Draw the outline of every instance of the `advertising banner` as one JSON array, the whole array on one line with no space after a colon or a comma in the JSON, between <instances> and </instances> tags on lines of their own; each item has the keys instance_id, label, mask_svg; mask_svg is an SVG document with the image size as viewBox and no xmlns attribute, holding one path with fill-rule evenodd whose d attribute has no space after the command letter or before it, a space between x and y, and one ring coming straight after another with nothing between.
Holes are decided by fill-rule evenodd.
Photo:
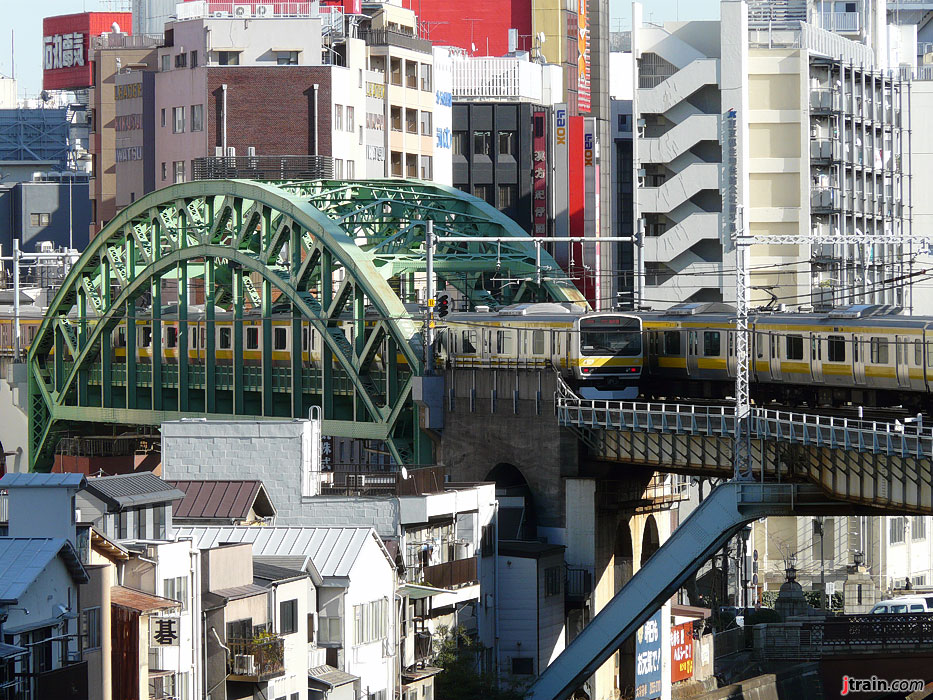
<instances>
[{"instance_id":1,"label":"advertising banner","mask_svg":"<svg viewBox=\"0 0 933 700\"><path fill-rule=\"evenodd\" d=\"M588 15L588 0L578 0L578 16L577 20L578 30L578 76L577 80L578 96L578 112L589 112L591 108L590 75L590 37Z\"/></svg>"},{"instance_id":2,"label":"advertising banner","mask_svg":"<svg viewBox=\"0 0 933 700\"><path fill-rule=\"evenodd\" d=\"M689 622L671 628L671 675L672 683L688 679L693 676L693 649L694 645L693 634L693 623Z\"/></svg>"},{"instance_id":3,"label":"advertising banner","mask_svg":"<svg viewBox=\"0 0 933 700\"><path fill-rule=\"evenodd\" d=\"M122 33L131 33L132 23L132 14L127 12L89 12L43 18L42 54L43 58L43 89L49 90L64 89L81 89L91 87L93 83L90 48L92 38L111 31L115 22Z\"/></svg>"},{"instance_id":4,"label":"advertising banner","mask_svg":"<svg viewBox=\"0 0 933 700\"><path fill-rule=\"evenodd\" d=\"M437 183L449 186L453 185L452 172L452 117L453 63L449 48L436 46L433 50L433 87L435 94L435 103L433 109L433 118L435 133L434 156L434 171L433 180Z\"/></svg>"},{"instance_id":5,"label":"advertising banner","mask_svg":"<svg viewBox=\"0 0 933 700\"><path fill-rule=\"evenodd\" d=\"M547 146L546 113L536 111L533 115L533 159L532 182L532 209L533 235L538 236L548 235L547 180Z\"/></svg>"},{"instance_id":6,"label":"advertising banner","mask_svg":"<svg viewBox=\"0 0 933 700\"><path fill-rule=\"evenodd\" d=\"M553 161L551 172L551 204L550 215L554 221L554 235L560 237L569 236L568 201L569 179L568 164L569 143L568 104L555 104L553 112L553 120L551 130ZM555 245L555 259L566 271L568 260L568 246L562 243Z\"/></svg>"},{"instance_id":7,"label":"advertising banner","mask_svg":"<svg viewBox=\"0 0 933 700\"><path fill-rule=\"evenodd\" d=\"M661 634L662 614L663 610L658 610L636 633L636 663L635 694L636 700L647 700L660 697L662 693L662 643Z\"/></svg>"}]
</instances>

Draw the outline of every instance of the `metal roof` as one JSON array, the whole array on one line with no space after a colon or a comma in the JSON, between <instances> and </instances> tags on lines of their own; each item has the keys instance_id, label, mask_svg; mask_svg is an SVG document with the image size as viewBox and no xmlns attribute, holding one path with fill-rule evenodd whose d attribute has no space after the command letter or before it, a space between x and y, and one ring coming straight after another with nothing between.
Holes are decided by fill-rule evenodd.
<instances>
[{"instance_id":1,"label":"metal roof","mask_svg":"<svg viewBox=\"0 0 933 700\"><path fill-rule=\"evenodd\" d=\"M185 493L173 487L153 473L145 471L140 472L88 479L86 490L112 505L119 508L171 501L184 498Z\"/></svg>"},{"instance_id":2,"label":"metal roof","mask_svg":"<svg viewBox=\"0 0 933 700\"><path fill-rule=\"evenodd\" d=\"M251 597L262 594L264 595L268 592L266 588L256 584L252 583L218 590L210 591L213 595L218 596L228 601Z\"/></svg>"},{"instance_id":3,"label":"metal roof","mask_svg":"<svg viewBox=\"0 0 933 700\"><path fill-rule=\"evenodd\" d=\"M324 683L332 688L336 687L359 680L359 677L340 670L332 666L326 664L309 669L308 674L311 679Z\"/></svg>"},{"instance_id":4,"label":"metal roof","mask_svg":"<svg viewBox=\"0 0 933 700\"><path fill-rule=\"evenodd\" d=\"M252 542L254 557L273 556L310 556L315 567L324 578L337 577L348 577L351 569L367 539L373 537L390 562L387 552L373 529L364 527L356 528L265 527L230 526L226 527L176 527L175 531L178 539L191 538L198 549L208 549L224 544Z\"/></svg>"},{"instance_id":5,"label":"metal roof","mask_svg":"<svg viewBox=\"0 0 933 700\"><path fill-rule=\"evenodd\" d=\"M0 604L11 604L17 602L53 559L61 555L76 581L86 583L89 579L86 571L80 562L71 543L66 538L21 538L1 537L0 542Z\"/></svg>"},{"instance_id":6,"label":"metal roof","mask_svg":"<svg viewBox=\"0 0 933 700\"><path fill-rule=\"evenodd\" d=\"M265 562L257 561L253 559L253 571L254 581L279 582L288 581L301 578L308 578L308 572L298 569L284 567Z\"/></svg>"},{"instance_id":7,"label":"metal roof","mask_svg":"<svg viewBox=\"0 0 933 700\"><path fill-rule=\"evenodd\" d=\"M184 492L184 497L173 504L173 519L190 518L219 519L244 519L253 508L258 516L275 516L275 510L260 480L186 480L184 481L167 481L168 484Z\"/></svg>"},{"instance_id":8,"label":"metal roof","mask_svg":"<svg viewBox=\"0 0 933 700\"><path fill-rule=\"evenodd\" d=\"M86 478L83 474L77 473L9 473L0 478L0 487L5 489L14 488L63 487L69 487L79 489L85 486Z\"/></svg>"}]
</instances>

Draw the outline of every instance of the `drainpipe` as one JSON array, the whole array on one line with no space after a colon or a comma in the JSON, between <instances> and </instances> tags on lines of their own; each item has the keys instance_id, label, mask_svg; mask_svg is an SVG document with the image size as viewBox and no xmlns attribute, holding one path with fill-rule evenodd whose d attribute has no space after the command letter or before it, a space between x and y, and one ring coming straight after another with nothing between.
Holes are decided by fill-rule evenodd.
<instances>
[{"instance_id":1,"label":"drainpipe","mask_svg":"<svg viewBox=\"0 0 933 700\"><path fill-rule=\"evenodd\" d=\"M222 110L223 114L222 125L222 147L223 151L222 155L225 159L227 155L227 98L228 88L227 84L221 84L222 92Z\"/></svg>"},{"instance_id":2,"label":"drainpipe","mask_svg":"<svg viewBox=\"0 0 933 700\"><path fill-rule=\"evenodd\" d=\"M318 100L319 84L313 84L312 88L313 92L314 113L313 120L313 137L314 155L319 156L319 126L318 122L319 118L319 104Z\"/></svg>"}]
</instances>

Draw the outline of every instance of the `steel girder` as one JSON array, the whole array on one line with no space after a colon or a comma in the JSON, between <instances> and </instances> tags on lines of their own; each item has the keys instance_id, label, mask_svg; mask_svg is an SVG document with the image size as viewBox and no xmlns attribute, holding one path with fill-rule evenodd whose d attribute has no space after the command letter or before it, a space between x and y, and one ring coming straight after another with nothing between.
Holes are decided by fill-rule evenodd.
<instances>
[{"instance_id":1,"label":"steel girder","mask_svg":"<svg viewBox=\"0 0 933 700\"><path fill-rule=\"evenodd\" d=\"M438 275L475 301L500 305L526 297L585 303L571 283L553 278L560 268L545 253L536 267L534 246L515 223L479 200L451 188L404 180L267 182L233 180L183 183L152 193L122 211L91 243L53 300L28 354L30 467L47 469L60 434L70 431L92 433L108 426L152 425L183 417L295 418L305 416L313 405L322 408L325 434L383 440L398 464L432 461L429 439L421 434L411 396L412 379L424 372L419 313L408 310L397 292L403 277L424 270L424 220L432 217L439 235L515 237L516 243L443 243L436 255ZM216 357L215 316L221 310L234 326L228 363L188 360L189 333L203 332L196 357ZM151 357L163 357L162 324L166 315L177 329L173 357L161 363L137 358L135 328L139 323L151 327ZM245 360L242 325L251 320L262 326L260 359ZM273 360L272 314L291 327L291 344ZM305 325L321 340L317 368L303 362L301 337ZM124 320L129 330L122 363L111 348L114 331ZM196 296L204 302L195 318L189 301Z\"/></svg>"}]
</instances>

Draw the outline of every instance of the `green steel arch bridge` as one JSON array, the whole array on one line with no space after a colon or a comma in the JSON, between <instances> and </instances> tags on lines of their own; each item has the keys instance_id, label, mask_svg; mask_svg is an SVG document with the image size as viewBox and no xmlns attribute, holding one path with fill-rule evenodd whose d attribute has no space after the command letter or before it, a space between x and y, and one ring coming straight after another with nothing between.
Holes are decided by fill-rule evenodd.
<instances>
[{"instance_id":1,"label":"green steel arch bridge","mask_svg":"<svg viewBox=\"0 0 933 700\"><path fill-rule=\"evenodd\" d=\"M517 224L481 200L453 188L407 180L269 182L234 180L180 183L147 195L121 212L93 240L58 291L28 352L30 469L49 469L59 438L66 433L132 430L186 417L301 418L320 406L326 435L382 440L398 464L432 463L431 441L420 429L412 392L412 380L425 372L421 313L414 300L414 276L425 271L425 221L434 220L435 234L446 239L436 247L434 267L441 287L457 289L472 304L498 305L533 300L585 302L581 294ZM320 341L320 362L302 361L302 329L314 330ZM248 322L262 327L258 348L245 348L241 327ZM285 349L273 337L273 321L292 329ZM215 324L230 323L234 330L219 349ZM147 327L147 358L140 353L134 329ZM163 340L163 324L176 328ZM445 240L452 235L470 239L461 242Z\"/></svg>"}]
</instances>

